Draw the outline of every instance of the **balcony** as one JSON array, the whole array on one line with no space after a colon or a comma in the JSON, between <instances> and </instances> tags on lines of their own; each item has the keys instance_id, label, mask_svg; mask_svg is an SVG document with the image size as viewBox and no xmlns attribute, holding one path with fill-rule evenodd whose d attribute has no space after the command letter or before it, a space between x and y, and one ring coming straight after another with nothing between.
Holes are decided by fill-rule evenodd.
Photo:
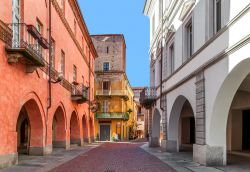
<instances>
[{"instance_id":1,"label":"balcony","mask_svg":"<svg viewBox=\"0 0 250 172\"><path fill-rule=\"evenodd\" d=\"M129 114L127 112L115 113L110 112L112 113L101 113L97 112L95 115L95 118L99 120L110 120L114 119L118 120L122 120L126 121L129 120Z\"/></svg>"},{"instance_id":2,"label":"balcony","mask_svg":"<svg viewBox=\"0 0 250 172\"><path fill-rule=\"evenodd\" d=\"M13 23L8 25L8 30L9 28L10 32L8 35L5 35L5 39L6 45L5 49L7 53L8 57L8 63L12 64L15 63L22 63L26 65L26 72L31 73L38 67L42 67L45 66L45 59L48 53L49 44L48 43L46 39L42 37L35 27L32 25L27 25L23 23Z\"/></svg>"},{"instance_id":3,"label":"balcony","mask_svg":"<svg viewBox=\"0 0 250 172\"><path fill-rule=\"evenodd\" d=\"M96 96L119 96L124 98L127 99L129 98L128 91L126 90L97 90L96 92Z\"/></svg>"},{"instance_id":4,"label":"balcony","mask_svg":"<svg viewBox=\"0 0 250 172\"><path fill-rule=\"evenodd\" d=\"M71 90L71 100L79 104L85 103L88 99L88 88L82 84L74 85L73 83Z\"/></svg>"},{"instance_id":5,"label":"balcony","mask_svg":"<svg viewBox=\"0 0 250 172\"><path fill-rule=\"evenodd\" d=\"M140 96L140 104L146 108L149 109L156 100L157 98L157 92L156 88L152 87L146 87L142 90L144 91L141 91Z\"/></svg>"}]
</instances>

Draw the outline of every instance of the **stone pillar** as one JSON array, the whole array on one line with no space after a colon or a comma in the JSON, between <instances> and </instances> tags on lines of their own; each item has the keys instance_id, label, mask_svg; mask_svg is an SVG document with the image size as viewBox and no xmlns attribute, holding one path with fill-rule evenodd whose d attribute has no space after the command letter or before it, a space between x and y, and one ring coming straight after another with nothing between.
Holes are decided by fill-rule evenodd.
<instances>
[{"instance_id":1,"label":"stone pillar","mask_svg":"<svg viewBox=\"0 0 250 172\"><path fill-rule=\"evenodd\" d=\"M205 82L204 73L203 71L196 75L196 118L196 124L195 122L196 128L195 134L196 138L196 144L194 144L193 149L193 160L196 162L203 164L205 164L205 146L206 142L205 137Z\"/></svg>"},{"instance_id":2,"label":"stone pillar","mask_svg":"<svg viewBox=\"0 0 250 172\"><path fill-rule=\"evenodd\" d=\"M205 103L205 84L204 71L202 71L196 75L196 144L194 144L193 149L193 159L194 161L204 165L211 166L218 165L222 165L224 164L223 159L223 151L224 153L223 147L211 146L207 145L206 142L206 124Z\"/></svg>"},{"instance_id":3,"label":"stone pillar","mask_svg":"<svg viewBox=\"0 0 250 172\"><path fill-rule=\"evenodd\" d=\"M203 145L207 144L206 143L205 124L205 117L206 119L205 112L205 85L204 72L200 72L196 77L196 144Z\"/></svg>"},{"instance_id":4,"label":"stone pillar","mask_svg":"<svg viewBox=\"0 0 250 172\"><path fill-rule=\"evenodd\" d=\"M29 146L29 155L36 156L41 156L49 154L52 152L52 145L48 145L44 146Z\"/></svg>"},{"instance_id":5,"label":"stone pillar","mask_svg":"<svg viewBox=\"0 0 250 172\"><path fill-rule=\"evenodd\" d=\"M68 149L70 146L70 141L64 140L62 141L53 141L53 147L56 148L63 148Z\"/></svg>"},{"instance_id":6,"label":"stone pillar","mask_svg":"<svg viewBox=\"0 0 250 172\"><path fill-rule=\"evenodd\" d=\"M148 111L148 126L149 140L149 146L152 146L152 141L153 143L152 136L152 117L153 113L152 115L153 111L151 107Z\"/></svg>"},{"instance_id":7,"label":"stone pillar","mask_svg":"<svg viewBox=\"0 0 250 172\"><path fill-rule=\"evenodd\" d=\"M165 151L166 150L167 136L167 96L165 95L163 95L161 99L161 105L162 113L161 117L162 119L162 123L163 137L161 141L161 149L162 147Z\"/></svg>"}]
</instances>

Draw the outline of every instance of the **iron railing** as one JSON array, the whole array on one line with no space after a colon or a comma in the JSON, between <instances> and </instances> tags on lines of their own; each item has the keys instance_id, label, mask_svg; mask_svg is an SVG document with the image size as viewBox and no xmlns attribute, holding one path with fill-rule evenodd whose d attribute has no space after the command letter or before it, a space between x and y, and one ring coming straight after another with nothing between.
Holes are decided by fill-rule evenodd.
<instances>
[{"instance_id":1,"label":"iron railing","mask_svg":"<svg viewBox=\"0 0 250 172\"><path fill-rule=\"evenodd\" d=\"M97 96L128 96L128 91L126 90L115 90L109 89L111 90L97 90L96 93Z\"/></svg>"},{"instance_id":2,"label":"iron railing","mask_svg":"<svg viewBox=\"0 0 250 172\"><path fill-rule=\"evenodd\" d=\"M79 101L79 102L83 102L88 100L88 88L82 84L74 85L72 83L72 87L71 94L72 100Z\"/></svg>"},{"instance_id":3,"label":"iron railing","mask_svg":"<svg viewBox=\"0 0 250 172\"><path fill-rule=\"evenodd\" d=\"M33 25L28 25L24 23L12 23L7 25L11 31L11 34L7 35L5 35L6 48L7 52L14 52L19 51L17 52L22 52L27 59L28 60L38 66L45 66L44 62L48 55L48 51L49 45L46 39L41 36L41 35Z\"/></svg>"},{"instance_id":4,"label":"iron railing","mask_svg":"<svg viewBox=\"0 0 250 172\"><path fill-rule=\"evenodd\" d=\"M155 87L146 87L141 91L140 96L140 102L142 105L145 104L151 103L156 100L157 96L157 91Z\"/></svg>"},{"instance_id":5,"label":"iron railing","mask_svg":"<svg viewBox=\"0 0 250 172\"><path fill-rule=\"evenodd\" d=\"M129 114L126 112L118 112L120 113L116 112L111 112L105 113L101 112L97 112L95 115L96 119L118 119L125 120L125 121L129 120Z\"/></svg>"}]
</instances>

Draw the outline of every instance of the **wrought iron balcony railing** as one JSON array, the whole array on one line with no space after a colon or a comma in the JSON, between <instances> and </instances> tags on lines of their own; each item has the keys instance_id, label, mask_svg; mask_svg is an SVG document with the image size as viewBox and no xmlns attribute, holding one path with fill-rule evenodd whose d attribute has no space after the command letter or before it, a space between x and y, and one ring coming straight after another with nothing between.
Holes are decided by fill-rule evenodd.
<instances>
[{"instance_id":1,"label":"wrought iron balcony railing","mask_svg":"<svg viewBox=\"0 0 250 172\"><path fill-rule=\"evenodd\" d=\"M150 108L150 107L154 102L157 98L157 91L155 87L146 87L142 90L144 91L141 91L140 96L140 105L141 103L144 107L149 108Z\"/></svg>"},{"instance_id":2,"label":"wrought iron balcony railing","mask_svg":"<svg viewBox=\"0 0 250 172\"><path fill-rule=\"evenodd\" d=\"M102 113L104 112L97 112L95 115L96 119L105 119L109 120L113 119L122 120L126 121L129 120L129 113L125 112L116 113L114 112Z\"/></svg>"},{"instance_id":3,"label":"wrought iron balcony railing","mask_svg":"<svg viewBox=\"0 0 250 172\"><path fill-rule=\"evenodd\" d=\"M82 84L77 84L79 85L72 85L71 92L71 98L72 100L77 102L77 103L81 104L87 101L88 99L88 88Z\"/></svg>"},{"instance_id":4,"label":"wrought iron balcony railing","mask_svg":"<svg viewBox=\"0 0 250 172\"><path fill-rule=\"evenodd\" d=\"M41 36L41 35L36 28L32 25L28 25L24 23L13 23L8 25L8 29L12 31L10 33L5 35L6 49L6 51L8 55L8 62L11 63L23 62L29 66L38 67L45 66L45 59L47 58L49 45L46 39Z\"/></svg>"}]
</instances>

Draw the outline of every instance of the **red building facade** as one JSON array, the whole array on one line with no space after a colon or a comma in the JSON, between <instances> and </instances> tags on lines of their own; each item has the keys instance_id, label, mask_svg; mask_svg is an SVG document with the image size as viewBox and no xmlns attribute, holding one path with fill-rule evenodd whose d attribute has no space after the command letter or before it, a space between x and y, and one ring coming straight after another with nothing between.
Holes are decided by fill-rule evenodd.
<instances>
[{"instance_id":1,"label":"red building facade","mask_svg":"<svg viewBox=\"0 0 250 172\"><path fill-rule=\"evenodd\" d=\"M91 142L94 138L94 118L93 114L90 110L91 103L94 98L93 90L94 86L94 60L97 54L93 45L87 28L76 0L51 0L51 7L48 0L8 0L0 1L0 105L0 167L5 167L18 163L18 154L39 155L43 155L51 153L54 147L59 147L68 148L72 144L82 145L86 142ZM49 64L51 64L51 70L49 70Z\"/></svg>"}]
</instances>

